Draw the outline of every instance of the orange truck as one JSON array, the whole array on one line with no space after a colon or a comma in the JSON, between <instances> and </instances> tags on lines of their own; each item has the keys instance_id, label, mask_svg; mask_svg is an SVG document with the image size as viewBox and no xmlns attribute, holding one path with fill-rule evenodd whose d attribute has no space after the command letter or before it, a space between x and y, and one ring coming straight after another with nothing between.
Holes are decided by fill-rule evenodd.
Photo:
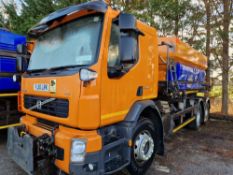
<instances>
[{"instance_id":1,"label":"orange truck","mask_svg":"<svg viewBox=\"0 0 233 175\"><path fill-rule=\"evenodd\" d=\"M159 38L156 29L138 20L132 15L113 9L104 1L92 1L56 11L43 19L28 32L29 37L35 39L35 45L27 71L21 76L22 94L20 104L25 115L21 119L21 125L8 129L8 151L13 160L18 164L29 174L50 174L95 175L112 174L126 168L133 175L144 174L149 167L157 154L164 155L164 136L174 133L184 127L197 129L208 120L208 115L210 106L208 98L203 95L208 89L205 83L205 71L207 67L207 61L206 57L178 39L174 38Z\"/></svg>"}]
</instances>

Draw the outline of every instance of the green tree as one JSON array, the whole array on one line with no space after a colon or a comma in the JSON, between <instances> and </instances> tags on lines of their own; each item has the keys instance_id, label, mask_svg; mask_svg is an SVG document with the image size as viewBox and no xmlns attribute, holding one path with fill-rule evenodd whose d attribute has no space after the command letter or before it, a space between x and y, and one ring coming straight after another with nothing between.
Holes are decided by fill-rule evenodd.
<instances>
[{"instance_id":1,"label":"green tree","mask_svg":"<svg viewBox=\"0 0 233 175\"><path fill-rule=\"evenodd\" d=\"M229 92L228 85L229 87L229 74L231 65L230 64L229 47L230 49L230 25L232 21L233 17L233 1L225 0L215 0L213 1L215 12L214 18L215 22L215 29L216 37L219 43L220 44L216 46L219 48L219 52L217 52L218 57L217 58L219 61L222 72L222 107L221 112L224 114L228 114L228 110Z\"/></svg>"},{"instance_id":2,"label":"green tree","mask_svg":"<svg viewBox=\"0 0 233 175\"><path fill-rule=\"evenodd\" d=\"M13 2L6 4L3 3L4 8L8 18L7 22L9 23L8 28L13 32L25 35L30 28L34 25L36 24L44 17L58 9L66 7L72 5L82 3L88 1L86 0L20 0L21 8L20 12L18 12L14 2ZM1 15L0 17L0 22L1 20Z\"/></svg>"},{"instance_id":3,"label":"green tree","mask_svg":"<svg viewBox=\"0 0 233 175\"><path fill-rule=\"evenodd\" d=\"M210 84L210 68L211 66L210 61L210 57L211 51L210 53L211 47L210 49L211 35L211 16L212 12L211 7L211 1L209 0L203 0L204 4L205 4L206 20L206 26L205 24L206 32L206 49L205 53L208 59L208 64L207 75L206 79L208 84Z\"/></svg>"}]
</instances>

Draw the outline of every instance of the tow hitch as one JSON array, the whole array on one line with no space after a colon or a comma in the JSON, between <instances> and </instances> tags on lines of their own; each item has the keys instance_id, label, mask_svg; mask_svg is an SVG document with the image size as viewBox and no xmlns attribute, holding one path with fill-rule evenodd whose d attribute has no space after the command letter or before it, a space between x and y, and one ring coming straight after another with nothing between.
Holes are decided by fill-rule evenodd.
<instances>
[{"instance_id":1,"label":"tow hitch","mask_svg":"<svg viewBox=\"0 0 233 175\"><path fill-rule=\"evenodd\" d=\"M22 125L17 127L11 128L8 131L8 141L7 145L9 154L16 163L29 174L34 174L47 175L56 174L56 169L54 165L54 162L57 157L59 157L60 151L55 145L54 142L54 133L56 132L52 132L52 136L45 134L37 138L34 137L27 133L25 126Z\"/></svg>"}]
</instances>

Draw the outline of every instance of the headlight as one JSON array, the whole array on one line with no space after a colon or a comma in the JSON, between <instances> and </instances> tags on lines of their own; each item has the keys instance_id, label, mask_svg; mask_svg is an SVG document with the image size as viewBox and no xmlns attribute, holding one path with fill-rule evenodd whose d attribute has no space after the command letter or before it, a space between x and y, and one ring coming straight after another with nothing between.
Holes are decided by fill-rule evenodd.
<instances>
[{"instance_id":1,"label":"headlight","mask_svg":"<svg viewBox=\"0 0 233 175\"><path fill-rule=\"evenodd\" d=\"M86 152L86 141L84 140L78 139L74 139L72 140L71 153L71 162L74 163L80 163L84 161Z\"/></svg>"}]
</instances>

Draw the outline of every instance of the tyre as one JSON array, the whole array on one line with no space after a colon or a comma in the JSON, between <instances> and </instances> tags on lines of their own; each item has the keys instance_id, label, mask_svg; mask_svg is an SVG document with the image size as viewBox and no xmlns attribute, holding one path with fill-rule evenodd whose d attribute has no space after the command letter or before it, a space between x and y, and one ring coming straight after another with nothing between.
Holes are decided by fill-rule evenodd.
<instances>
[{"instance_id":1,"label":"tyre","mask_svg":"<svg viewBox=\"0 0 233 175\"><path fill-rule=\"evenodd\" d=\"M210 107L209 101L208 103L207 101L205 104L204 117L204 123L207 123L209 119Z\"/></svg>"},{"instance_id":2,"label":"tyre","mask_svg":"<svg viewBox=\"0 0 233 175\"><path fill-rule=\"evenodd\" d=\"M195 120L191 123L189 124L189 128L196 130L198 130L200 127L202 123L202 119L203 121L202 117L203 111L202 107L200 103L199 102L194 111Z\"/></svg>"},{"instance_id":3,"label":"tyre","mask_svg":"<svg viewBox=\"0 0 233 175\"><path fill-rule=\"evenodd\" d=\"M146 118L142 118L138 123L136 127L135 127L133 139L133 144L131 156L131 162L129 166L127 168L128 172L132 175L142 175L148 170L152 163L154 159L156 151L156 144L159 137L157 133L156 135L156 130L152 121Z\"/></svg>"}]
</instances>

